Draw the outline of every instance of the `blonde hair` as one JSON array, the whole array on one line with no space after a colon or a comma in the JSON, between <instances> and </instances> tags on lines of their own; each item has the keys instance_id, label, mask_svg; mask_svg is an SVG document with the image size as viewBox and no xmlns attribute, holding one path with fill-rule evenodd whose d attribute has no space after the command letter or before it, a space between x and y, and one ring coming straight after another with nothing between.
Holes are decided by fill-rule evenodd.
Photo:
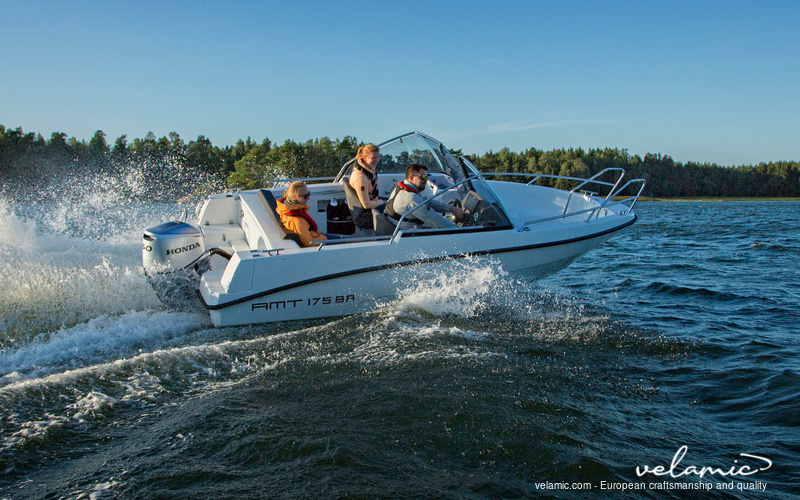
<instances>
[{"instance_id":1,"label":"blonde hair","mask_svg":"<svg viewBox=\"0 0 800 500\"><path fill-rule=\"evenodd\" d=\"M297 201L299 192L302 188L307 186L303 181L293 181L285 191L284 196L287 201L292 202Z\"/></svg>"},{"instance_id":2,"label":"blonde hair","mask_svg":"<svg viewBox=\"0 0 800 500\"><path fill-rule=\"evenodd\" d=\"M360 159L365 157L369 154L380 151L378 147L371 143L369 143L360 147L357 152L356 158Z\"/></svg>"}]
</instances>

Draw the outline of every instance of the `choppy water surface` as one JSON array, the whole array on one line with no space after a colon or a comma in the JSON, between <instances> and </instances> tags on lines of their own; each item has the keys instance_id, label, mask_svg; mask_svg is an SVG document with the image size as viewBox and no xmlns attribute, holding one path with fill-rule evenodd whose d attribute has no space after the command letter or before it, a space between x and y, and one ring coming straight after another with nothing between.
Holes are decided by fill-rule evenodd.
<instances>
[{"instance_id":1,"label":"choppy water surface","mask_svg":"<svg viewBox=\"0 0 800 500\"><path fill-rule=\"evenodd\" d=\"M140 229L181 216L185 207L131 203L100 196L61 206L0 202L0 272L5 277L0 299L0 498L291 497L435 497L439 498L574 497L566 488L590 487L583 495L792 498L800 480L800 339L799 202L640 203L638 223L557 275L537 284L522 282L487 260L465 261L458 275L421 278L400 300L368 314L335 319L215 329L201 312L164 310L140 270ZM746 476L637 474L637 468L669 466L684 445L685 453L673 474L692 466L769 468ZM711 485L711 492L676 489L686 483ZM643 485L646 489L623 494L605 487Z\"/></svg>"}]
</instances>

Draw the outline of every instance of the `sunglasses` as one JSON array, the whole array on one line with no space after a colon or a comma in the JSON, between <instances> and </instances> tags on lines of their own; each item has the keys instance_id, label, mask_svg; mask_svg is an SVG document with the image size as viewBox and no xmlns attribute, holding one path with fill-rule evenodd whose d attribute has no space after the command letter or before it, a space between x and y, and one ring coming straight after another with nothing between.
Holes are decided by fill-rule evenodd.
<instances>
[{"instance_id":1,"label":"sunglasses","mask_svg":"<svg viewBox=\"0 0 800 500\"><path fill-rule=\"evenodd\" d=\"M421 179L421 180L426 181L428 180L428 175L415 175Z\"/></svg>"},{"instance_id":2,"label":"sunglasses","mask_svg":"<svg viewBox=\"0 0 800 500\"><path fill-rule=\"evenodd\" d=\"M298 197L301 198L308 199L310 197L310 193L305 193L307 194L299 194Z\"/></svg>"}]
</instances>

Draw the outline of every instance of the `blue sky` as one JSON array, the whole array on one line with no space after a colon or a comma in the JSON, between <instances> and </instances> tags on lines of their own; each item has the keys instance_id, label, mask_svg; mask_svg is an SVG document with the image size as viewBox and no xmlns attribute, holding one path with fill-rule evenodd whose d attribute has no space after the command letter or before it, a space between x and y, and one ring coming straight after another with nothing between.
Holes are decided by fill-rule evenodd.
<instances>
[{"instance_id":1,"label":"blue sky","mask_svg":"<svg viewBox=\"0 0 800 500\"><path fill-rule=\"evenodd\" d=\"M440 139L451 148L479 154L509 146L510 150L608 147L627 148L631 154L663 153L679 161L715 162L724 166L800 158L800 2L781 1L538 1L270 2L70 1L0 0L0 124L49 137L54 130L88 141L99 128L110 143L125 133L130 140L153 132L160 137L175 131L187 142L202 134L218 146L232 145L240 138L302 141L325 136L334 139L352 135L365 142L378 142L415 129Z\"/></svg>"}]
</instances>

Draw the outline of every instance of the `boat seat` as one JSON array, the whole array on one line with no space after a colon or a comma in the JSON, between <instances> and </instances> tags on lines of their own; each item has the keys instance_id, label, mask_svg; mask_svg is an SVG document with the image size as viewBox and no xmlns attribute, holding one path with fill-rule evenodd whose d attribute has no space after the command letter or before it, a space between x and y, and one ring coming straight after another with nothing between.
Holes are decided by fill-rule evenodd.
<instances>
[{"instance_id":1,"label":"boat seat","mask_svg":"<svg viewBox=\"0 0 800 500\"><path fill-rule=\"evenodd\" d=\"M349 183L349 176L342 179L342 184L344 188L345 196L347 204L351 211L355 208L363 208L359 199L355 191Z\"/></svg>"},{"instance_id":2,"label":"boat seat","mask_svg":"<svg viewBox=\"0 0 800 500\"><path fill-rule=\"evenodd\" d=\"M265 189L262 189L258 191L259 197L263 204L269 217L277 229L283 233L283 239L293 241L301 246L299 235L288 231L282 223L279 215L277 212L277 202L271 192Z\"/></svg>"},{"instance_id":3,"label":"boat seat","mask_svg":"<svg viewBox=\"0 0 800 500\"><path fill-rule=\"evenodd\" d=\"M386 236L394 234L396 227L396 223L395 221L379 211L373 209L372 212L373 220L376 236Z\"/></svg>"}]
</instances>

